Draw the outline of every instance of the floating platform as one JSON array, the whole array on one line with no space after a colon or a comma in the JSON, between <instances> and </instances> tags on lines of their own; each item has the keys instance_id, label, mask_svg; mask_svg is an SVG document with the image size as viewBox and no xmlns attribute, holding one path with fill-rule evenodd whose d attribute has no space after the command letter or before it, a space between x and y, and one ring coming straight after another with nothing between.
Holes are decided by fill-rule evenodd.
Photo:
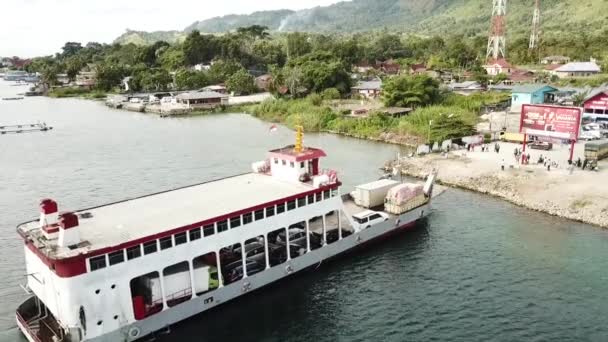
<instances>
[{"instance_id":1,"label":"floating platform","mask_svg":"<svg viewBox=\"0 0 608 342\"><path fill-rule=\"evenodd\" d=\"M1 99L4 101L17 100L22 100L25 98L23 97L6 97Z\"/></svg>"},{"instance_id":2,"label":"floating platform","mask_svg":"<svg viewBox=\"0 0 608 342\"><path fill-rule=\"evenodd\" d=\"M11 134L24 133L44 131L48 131L54 128L49 126L45 123L36 123L34 124L12 125L0 126L0 134Z\"/></svg>"}]
</instances>

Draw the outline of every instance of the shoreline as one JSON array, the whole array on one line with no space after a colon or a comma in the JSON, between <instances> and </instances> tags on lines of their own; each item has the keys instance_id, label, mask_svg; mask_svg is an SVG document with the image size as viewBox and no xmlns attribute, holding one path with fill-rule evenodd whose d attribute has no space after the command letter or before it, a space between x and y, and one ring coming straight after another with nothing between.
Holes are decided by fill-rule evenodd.
<instances>
[{"instance_id":1,"label":"shoreline","mask_svg":"<svg viewBox=\"0 0 608 342\"><path fill-rule=\"evenodd\" d=\"M395 166L401 174L416 178L422 178L433 168L439 168L437 180L438 184L491 196L521 207L553 216L588 224L603 228L608 228L608 189L601 189L595 185L607 171L596 172L576 170L572 176L568 170L560 169L548 172L542 166L530 165L520 168L510 168L502 172L497 168L492 171L486 169L485 165L475 156L470 157L459 154L450 153L449 157L429 156L401 159L398 163L388 162L384 170L391 170ZM474 152L468 154L491 154L495 152ZM571 190L578 187L582 190L577 194Z\"/></svg>"},{"instance_id":2,"label":"shoreline","mask_svg":"<svg viewBox=\"0 0 608 342\"><path fill-rule=\"evenodd\" d=\"M549 215L608 229L608 205L604 209L597 205L590 205L588 197L598 199L608 204L608 189L605 194L601 192L596 193L597 187L591 187L584 197L573 198L563 201L552 201L556 197L562 199L571 195L568 191L552 189L546 194L540 194L529 197L518 189L530 187L534 188L536 182L541 184L549 182L552 186L558 183L568 181L565 169L556 170L551 174L546 176L533 165L529 165L522 169L513 167L504 172L497 172L497 165L495 161L491 166L495 170L489 172L487 162L473 157L479 154L489 156L494 152L474 152L467 155L462 152L458 151L450 153L447 159L437 155L400 159L398 167L403 175L418 178L424 178L432 168L439 167L437 183L446 186L491 196L524 208ZM407 137L403 137L393 133L383 133L378 137L372 137L343 132L328 130L318 130L317 133L329 133L352 138L413 148L417 146L406 141ZM185 114L164 116L184 118L205 115L215 115L229 113L233 109L267 122L275 122L264 117L255 115L251 109L251 105L236 105L222 108L193 112ZM575 174L585 173L586 178L594 178L596 182L602 175L588 171L577 170ZM501 143L503 149L510 152L518 144ZM74 97L99 102L101 100L78 96ZM463 165L466 171L454 172L454 167L462 169ZM468 172L471 168L485 172ZM161 113L145 113L155 114L163 117ZM532 178L526 178L532 174L536 175ZM288 125L284 122L276 122L283 125ZM121 107L121 111L130 111ZM387 169L392 170L393 164ZM533 151L537 155L541 152ZM561 178L557 180L550 178Z\"/></svg>"}]
</instances>

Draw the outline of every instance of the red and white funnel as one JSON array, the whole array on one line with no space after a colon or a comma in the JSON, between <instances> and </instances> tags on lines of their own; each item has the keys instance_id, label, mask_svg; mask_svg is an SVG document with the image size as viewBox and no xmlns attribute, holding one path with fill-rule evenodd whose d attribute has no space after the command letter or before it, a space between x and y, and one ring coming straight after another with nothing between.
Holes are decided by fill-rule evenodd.
<instances>
[{"instance_id":1,"label":"red and white funnel","mask_svg":"<svg viewBox=\"0 0 608 342\"><path fill-rule=\"evenodd\" d=\"M57 238L59 230L59 218L58 207L57 202L51 199L47 198L41 200L39 205L40 211L40 226L43 232L43 235L48 239L52 239Z\"/></svg>"}]
</instances>

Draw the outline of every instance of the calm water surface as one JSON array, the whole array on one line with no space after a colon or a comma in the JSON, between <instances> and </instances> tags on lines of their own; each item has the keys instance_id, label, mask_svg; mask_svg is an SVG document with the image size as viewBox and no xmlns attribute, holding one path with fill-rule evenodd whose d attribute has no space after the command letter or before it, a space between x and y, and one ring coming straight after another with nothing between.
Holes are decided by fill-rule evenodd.
<instances>
[{"instance_id":1,"label":"calm water surface","mask_svg":"<svg viewBox=\"0 0 608 342\"><path fill-rule=\"evenodd\" d=\"M546 216L473 193L450 190L436 201L435 209L426 226L411 234L400 236L361 253L337 261L177 325L169 335L158 337L160 341L608 341L608 329L604 318L608 316L608 232L589 226ZM14 309L24 298L18 284L25 282L22 245L13 230L18 223L36 217L38 199L48 196L55 198L63 209L80 208L248 171L251 162L262 159L266 150L293 142L293 133L284 128L270 135L269 124L241 114L221 115L182 119L161 119L155 116L111 110L98 103L80 100L55 100L44 98L28 98L24 101L0 102L0 125L44 121L56 128L50 132L0 136L0 268L0 341L23 341L16 330L13 317ZM306 134L306 144L324 148L329 155L324 166L339 169L346 188L379 177L378 166L399 152L399 147L322 134ZM11 96L26 89L0 82L0 97Z\"/></svg>"}]
</instances>

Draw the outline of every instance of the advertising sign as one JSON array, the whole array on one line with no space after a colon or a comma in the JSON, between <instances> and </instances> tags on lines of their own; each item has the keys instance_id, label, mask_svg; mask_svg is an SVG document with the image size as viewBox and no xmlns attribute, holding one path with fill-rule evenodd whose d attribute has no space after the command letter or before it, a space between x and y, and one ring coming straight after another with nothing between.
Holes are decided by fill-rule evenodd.
<instances>
[{"instance_id":1,"label":"advertising sign","mask_svg":"<svg viewBox=\"0 0 608 342\"><path fill-rule=\"evenodd\" d=\"M547 137L565 140L577 140L580 131L581 115L581 109L572 107L549 106L539 105L523 105L520 120L520 132L526 134L541 137Z\"/></svg>"},{"instance_id":2,"label":"advertising sign","mask_svg":"<svg viewBox=\"0 0 608 342\"><path fill-rule=\"evenodd\" d=\"M604 110L608 109L608 95L603 93L602 93L590 99L584 104L584 108L589 109L597 109Z\"/></svg>"}]
</instances>

